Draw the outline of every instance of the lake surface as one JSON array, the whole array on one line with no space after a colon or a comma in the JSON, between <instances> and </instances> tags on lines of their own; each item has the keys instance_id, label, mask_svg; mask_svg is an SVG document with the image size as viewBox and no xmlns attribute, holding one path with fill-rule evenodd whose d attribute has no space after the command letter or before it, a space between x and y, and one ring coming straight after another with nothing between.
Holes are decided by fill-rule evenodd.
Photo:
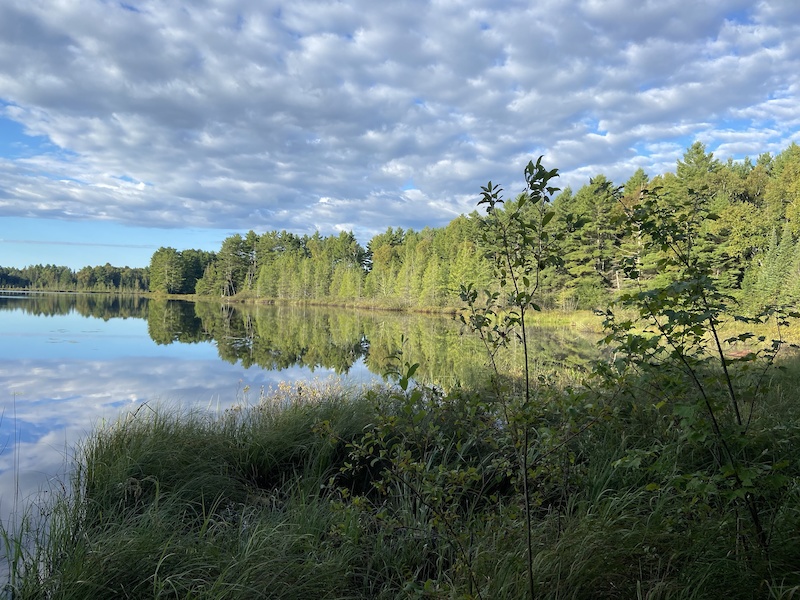
<instances>
[{"instance_id":1,"label":"lake surface","mask_svg":"<svg viewBox=\"0 0 800 600\"><path fill-rule=\"evenodd\" d=\"M285 382L344 380L345 385L367 385L381 380L392 364L391 355L399 349L401 337L407 340L404 350L407 361L421 363L416 378L445 387L461 384L469 385L482 378L485 356L476 337L462 334L459 324L447 317L288 306L234 307L217 303L196 303L103 295L0 293L0 517L4 522L41 493L60 488L66 480L73 449L92 430L144 405L222 411L233 405L257 401L260 393ZM593 339L569 330L538 330L534 337L538 363L582 367L598 354ZM519 358L520 349L512 349L504 359L511 364Z\"/></svg>"}]
</instances>

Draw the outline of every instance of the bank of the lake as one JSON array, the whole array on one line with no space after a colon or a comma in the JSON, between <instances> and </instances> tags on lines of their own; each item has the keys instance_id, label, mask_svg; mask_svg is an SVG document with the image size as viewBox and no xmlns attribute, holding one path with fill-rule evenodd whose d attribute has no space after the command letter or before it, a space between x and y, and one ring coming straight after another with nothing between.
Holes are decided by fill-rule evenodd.
<instances>
[{"instance_id":1,"label":"bank of the lake","mask_svg":"<svg viewBox=\"0 0 800 600\"><path fill-rule=\"evenodd\" d=\"M356 386L382 380L393 364L391 357L402 347L407 359L420 365L415 377L448 390L458 385L475 386L485 379L485 353L480 343L449 316L410 313L346 310L284 304L266 305L193 302L129 295L7 292L0 294L0 426L0 523L13 523L23 508L59 491L68 483L74 448L95 426L116 421L120 415L144 407L166 407L170 410L200 410L216 414L236 403L254 402L262 390L277 389L283 382L311 384L333 380ZM568 328L537 329L534 350L540 369L561 365L566 372L583 373L598 354L596 337ZM500 358L504 368L519 370L519 345Z\"/></svg>"},{"instance_id":2,"label":"bank of the lake","mask_svg":"<svg viewBox=\"0 0 800 600\"><path fill-rule=\"evenodd\" d=\"M536 598L787 598L800 591L800 418L794 392L800 385L799 365L788 362L753 414L748 435L770 451L776 474L750 472L765 486L748 488L767 518L767 546L759 547L749 516L737 509L733 482L701 475L715 460L705 440L694 438L669 425L674 417L647 398L542 382L535 407L519 407L513 388L506 399L493 398L489 390L443 392L437 388L372 388L283 386L248 407L235 407L213 418L206 413L140 409L117 422L95 430L81 446L71 493L48 503L49 528L4 532L14 567L9 589L19 598L523 598L529 593L529 568ZM526 492L515 466L520 442L511 425L521 419L535 432ZM530 507L533 561L526 560L526 505Z\"/></svg>"}]
</instances>

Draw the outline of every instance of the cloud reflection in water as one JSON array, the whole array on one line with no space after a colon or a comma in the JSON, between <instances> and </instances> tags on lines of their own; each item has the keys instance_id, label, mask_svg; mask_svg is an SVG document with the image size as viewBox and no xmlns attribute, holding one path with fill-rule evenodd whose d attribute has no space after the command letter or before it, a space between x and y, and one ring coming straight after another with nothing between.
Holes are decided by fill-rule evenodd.
<instances>
[{"instance_id":1,"label":"cloud reflection in water","mask_svg":"<svg viewBox=\"0 0 800 600\"><path fill-rule=\"evenodd\" d=\"M7 519L16 505L23 506L39 492L59 487L68 480L67 469L76 445L96 427L144 404L188 410L192 408L221 411L236 403L256 400L260 389L277 386L278 382L329 378L335 376L334 369L293 366L280 371L268 371L256 366L249 369L221 360L214 343L156 345L148 336L146 321L138 319L90 319L73 314L42 317L13 311L0 311L0 411L0 519ZM369 381L372 377L360 360L350 372L349 378L356 383ZM249 385L250 393L242 392Z\"/></svg>"}]
</instances>

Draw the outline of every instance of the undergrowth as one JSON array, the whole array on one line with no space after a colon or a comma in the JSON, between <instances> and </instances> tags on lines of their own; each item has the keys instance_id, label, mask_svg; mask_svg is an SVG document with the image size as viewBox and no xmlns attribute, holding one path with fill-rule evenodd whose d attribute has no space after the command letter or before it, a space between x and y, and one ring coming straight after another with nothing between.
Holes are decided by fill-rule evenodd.
<instances>
[{"instance_id":1,"label":"undergrowth","mask_svg":"<svg viewBox=\"0 0 800 600\"><path fill-rule=\"evenodd\" d=\"M466 392L445 393L409 383L407 387L354 392L309 403L307 390L293 391L217 417L144 409L85 440L69 493L48 507L49 526L4 534L36 537L22 544L5 596L11 598L436 598L522 598L528 593L524 497L515 466L516 446L489 401ZM747 513L730 509L721 496L679 483L680 473L700 474L710 464L701 444L687 442L671 414L650 401L627 399L601 410L599 398L592 407L571 388L553 388L536 417L530 464L532 567L537 598L719 598L787 597L800 586L800 490L797 484L800 427L794 393L800 383L795 367L779 373L750 428L773 462L788 461L782 485L761 491L762 502L769 507L769 562L748 538ZM593 425L575 435L588 419Z\"/></svg>"}]
</instances>

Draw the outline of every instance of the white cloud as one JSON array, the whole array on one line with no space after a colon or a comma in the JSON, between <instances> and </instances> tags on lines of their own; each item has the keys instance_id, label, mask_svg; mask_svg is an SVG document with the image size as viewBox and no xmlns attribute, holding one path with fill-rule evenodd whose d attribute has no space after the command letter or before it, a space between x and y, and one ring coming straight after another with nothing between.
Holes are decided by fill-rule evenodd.
<instances>
[{"instance_id":1,"label":"white cloud","mask_svg":"<svg viewBox=\"0 0 800 600\"><path fill-rule=\"evenodd\" d=\"M316 227L331 234L350 224L360 237L393 226L411 227L438 226L473 208L481 185L490 179L513 190L527 160L544 153L546 164L561 169L562 183L578 187L599 171L621 183L639 166L653 174L672 168L689 140L700 139L721 158L783 149L800 131L797 109L800 80L800 10L788 3L715 0L699 4L685 0L587 0L495 3L484 0L378 3L356 0L346 2L226 0L164 3L142 0L127 10L118 3L8 0L0 5L0 97L2 114L49 141L36 156L0 158L0 215L112 220L147 226L309 231ZM665 154L649 150L662 144L671 149ZM412 180L417 193L403 192Z\"/></svg>"}]
</instances>

